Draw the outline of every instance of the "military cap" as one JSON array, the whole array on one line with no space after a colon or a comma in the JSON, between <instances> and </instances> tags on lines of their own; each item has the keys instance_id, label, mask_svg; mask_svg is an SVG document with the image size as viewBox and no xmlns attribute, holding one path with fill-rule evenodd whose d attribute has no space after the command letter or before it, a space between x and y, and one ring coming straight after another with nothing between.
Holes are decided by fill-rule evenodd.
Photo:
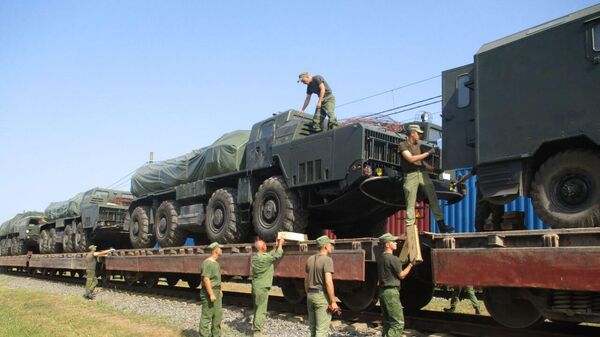
<instances>
[{"instance_id":1,"label":"military cap","mask_svg":"<svg viewBox=\"0 0 600 337\"><path fill-rule=\"evenodd\" d=\"M212 250L213 250L217 248L217 247L222 248L225 246L223 245L222 245L217 242L213 242L207 247Z\"/></svg>"},{"instance_id":2,"label":"military cap","mask_svg":"<svg viewBox=\"0 0 600 337\"><path fill-rule=\"evenodd\" d=\"M414 131L415 131L422 134L423 133L424 133L422 129L421 129L419 125L409 125L407 128L407 132Z\"/></svg>"},{"instance_id":3,"label":"military cap","mask_svg":"<svg viewBox=\"0 0 600 337\"><path fill-rule=\"evenodd\" d=\"M388 232L380 236L379 239L380 243L386 243L391 241L395 241L399 239L398 238L397 236L393 236L392 234Z\"/></svg>"},{"instance_id":4,"label":"military cap","mask_svg":"<svg viewBox=\"0 0 600 337\"><path fill-rule=\"evenodd\" d=\"M300 82L300 80L304 77L310 76L308 72L304 72L300 73L298 77L298 81L296 82Z\"/></svg>"},{"instance_id":5,"label":"military cap","mask_svg":"<svg viewBox=\"0 0 600 337\"><path fill-rule=\"evenodd\" d=\"M95 245L90 245L88 248L88 250L96 249L98 247Z\"/></svg>"},{"instance_id":6,"label":"military cap","mask_svg":"<svg viewBox=\"0 0 600 337\"><path fill-rule=\"evenodd\" d=\"M316 243L317 243L319 247L322 247L328 243L335 244L335 241L329 238L328 236L324 235L316 239Z\"/></svg>"}]
</instances>

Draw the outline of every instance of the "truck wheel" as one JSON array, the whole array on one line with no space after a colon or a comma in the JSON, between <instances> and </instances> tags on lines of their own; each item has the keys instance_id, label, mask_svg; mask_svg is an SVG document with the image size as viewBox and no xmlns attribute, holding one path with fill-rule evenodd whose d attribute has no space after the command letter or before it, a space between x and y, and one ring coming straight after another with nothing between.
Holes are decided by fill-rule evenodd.
<instances>
[{"instance_id":1,"label":"truck wheel","mask_svg":"<svg viewBox=\"0 0 600 337\"><path fill-rule=\"evenodd\" d=\"M71 225L66 225L64 229L62 243L63 247L63 251L67 253L75 252L74 248L73 235L73 230Z\"/></svg>"},{"instance_id":2,"label":"truck wheel","mask_svg":"<svg viewBox=\"0 0 600 337\"><path fill-rule=\"evenodd\" d=\"M208 202L206 209L206 233L209 241L224 243L238 243L243 241L246 237L249 231L249 224L242 221L237 203L235 202L237 193L237 189L227 188L223 188L214 192Z\"/></svg>"},{"instance_id":3,"label":"truck wheel","mask_svg":"<svg viewBox=\"0 0 600 337\"><path fill-rule=\"evenodd\" d=\"M49 254L58 253L59 251L56 242L56 229L51 227L48 231L48 235L47 244L48 252Z\"/></svg>"},{"instance_id":4,"label":"truck wheel","mask_svg":"<svg viewBox=\"0 0 600 337\"><path fill-rule=\"evenodd\" d=\"M600 154L589 150L567 150L551 157L544 162L536 173L531 186L531 196L536 212L543 221L554 228L565 228L592 227L600 223L600 174Z\"/></svg>"},{"instance_id":5,"label":"truck wheel","mask_svg":"<svg viewBox=\"0 0 600 337\"><path fill-rule=\"evenodd\" d=\"M47 254L48 250L47 252L48 231L47 229L43 229L40 233L39 246L39 250L41 254Z\"/></svg>"},{"instance_id":6,"label":"truck wheel","mask_svg":"<svg viewBox=\"0 0 600 337\"><path fill-rule=\"evenodd\" d=\"M301 233L305 233L308 223L308 216L302 209L299 199L295 192L288 189L287 185L282 177L278 176L266 179L260 186L255 196L252 208L252 213L254 229L257 235L263 239L269 241L274 241L279 231L288 231Z\"/></svg>"},{"instance_id":7,"label":"truck wheel","mask_svg":"<svg viewBox=\"0 0 600 337\"><path fill-rule=\"evenodd\" d=\"M81 222L78 222L75 226L75 224L72 225L75 230L75 239L73 243L74 245L74 250L77 252L86 252L88 251L88 247L91 243L89 236L89 235Z\"/></svg>"},{"instance_id":8,"label":"truck wheel","mask_svg":"<svg viewBox=\"0 0 600 337\"><path fill-rule=\"evenodd\" d=\"M27 252L26 246L25 245L24 240L21 240L16 237L13 237L13 246L12 255L25 255Z\"/></svg>"},{"instance_id":9,"label":"truck wheel","mask_svg":"<svg viewBox=\"0 0 600 337\"><path fill-rule=\"evenodd\" d=\"M137 206L133 211L131 215L131 222L129 230L129 236L131 244L133 248L148 248L154 246L149 234L150 232L150 227L149 223L148 216L144 208Z\"/></svg>"},{"instance_id":10,"label":"truck wheel","mask_svg":"<svg viewBox=\"0 0 600 337\"><path fill-rule=\"evenodd\" d=\"M6 254L5 249L6 241L5 239L1 239L0 242L0 255L5 256Z\"/></svg>"},{"instance_id":11,"label":"truck wheel","mask_svg":"<svg viewBox=\"0 0 600 337\"><path fill-rule=\"evenodd\" d=\"M178 227L178 216L175 203L171 201L163 201L158 208L156 214L154 225L154 236L161 247L171 247L183 245L187 237L186 232L179 228Z\"/></svg>"}]
</instances>

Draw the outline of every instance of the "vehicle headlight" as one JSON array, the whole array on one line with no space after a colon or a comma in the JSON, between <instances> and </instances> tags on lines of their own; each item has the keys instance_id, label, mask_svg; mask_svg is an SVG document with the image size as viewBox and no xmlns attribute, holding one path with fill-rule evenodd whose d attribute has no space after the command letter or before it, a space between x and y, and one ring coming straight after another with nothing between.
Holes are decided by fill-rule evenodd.
<instances>
[{"instance_id":1,"label":"vehicle headlight","mask_svg":"<svg viewBox=\"0 0 600 337\"><path fill-rule=\"evenodd\" d=\"M31 233L30 232L30 230L28 229L24 232L27 234Z\"/></svg>"}]
</instances>

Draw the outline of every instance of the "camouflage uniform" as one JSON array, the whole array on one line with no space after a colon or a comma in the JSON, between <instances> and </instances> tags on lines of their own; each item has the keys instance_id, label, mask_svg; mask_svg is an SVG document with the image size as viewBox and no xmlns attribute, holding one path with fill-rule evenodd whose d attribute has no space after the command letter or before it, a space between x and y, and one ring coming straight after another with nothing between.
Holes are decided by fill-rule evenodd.
<instances>
[{"instance_id":1,"label":"camouflage uniform","mask_svg":"<svg viewBox=\"0 0 600 337\"><path fill-rule=\"evenodd\" d=\"M281 248L265 253L259 252L254 255L252 259L252 294L254 305L253 332L255 337L261 335L262 328L266 317L269 294L269 291L272 284L274 268L273 263L283 255L283 250Z\"/></svg>"},{"instance_id":2,"label":"camouflage uniform","mask_svg":"<svg viewBox=\"0 0 600 337\"><path fill-rule=\"evenodd\" d=\"M221 283L221 277L220 264L217 262L207 258L202 264L202 278L207 277L210 279L213 293L216 298L215 302L211 302L208 293L205 288L204 282L202 282L202 287L200 293L201 304L200 335L202 337L219 337L221 334L222 308Z\"/></svg>"},{"instance_id":3,"label":"camouflage uniform","mask_svg":"<svg viewBox=\"0 0 600 337\"><path fill-rule=\"evenodd\" d=\"M95 256L94 257L94 252L90 252L85 255L86 269L86 278L85 293L84 297L91 299L94 297L93 293L98 283L96 275L96 268L97 260Z\"/></svg>"},{"instance_id":4,"label":"camouflage uniform","mask_svg":"<svg viewBox=\"0 0 600 337\"><path fill-rule=\"evenodd\" d=\"M444 311L449 312L454 312L458 303L460 300L460 296L463 291L465 291L471 304L475 310L476 314L479 315L481 314L479 303L477 298L474 292L474 288L472 286L458 287L458 286L454 288L453 293L451 299L451 307L448 309L444 309Z\"/></svg>"},{"instance_id":5,"label":"camouflage uniform","mask_svg":"<svg viewBox=\"0 0 600 337\"><path fill-rule=\"evenodd\" d=\"M380 304L383 316L382 333L382 337L398 337L402 336L404 328L404 321L403 308L400 299L400 286L401 284L399 276L402 269L402 265L400 259L391 253L384 252L377 261L377 268L379 283L379 296ZM389 241L396 241L398 238L387 233L378 238L382 245Z\"/></svg>"}]
</instances>

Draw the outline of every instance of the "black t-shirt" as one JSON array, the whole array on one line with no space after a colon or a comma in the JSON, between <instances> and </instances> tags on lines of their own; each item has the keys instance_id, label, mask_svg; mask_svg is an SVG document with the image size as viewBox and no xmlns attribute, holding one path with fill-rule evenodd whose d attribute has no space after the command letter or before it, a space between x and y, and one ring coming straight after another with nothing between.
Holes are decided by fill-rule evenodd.
<instances>
[{"instance_id":1,"label":"black t-shirt","mask_svg":"<svg viewBox=\"0 0 600 337\"><path fill-rule=\"evenodd\" d=\"M379 287L400 287L400 283L399 274L402 270L402 266L399 258L391 253L383 253L377 263L378 276L379 280Z\"/></svg>"},{"instance_id":2,"label":"black t-shirt","mask_svg":"<svg viewBox=\"0 0 600 337\"><path fill-rule=\"evenodd\" d=\"M323 83L325 87L325 95L331 94L333 92L332 91L328 84L323 77L319 75L315 75L314 77L313 75L311 82L308 83L307 88L307 92L306 90L307 95L315 94L319 95L320 91L319 87L321 83Z\"/></svg>"},{"instance_id":3,"label":"black t-shirt","mask_svg":"<svg viewBox=\"0 0 600 337\"><path fill-rule=\"evenodd\" d=\"M407 150L413 155L420 155L422 152L419 144L418 143L414 145L410 144L408 140L403 142L399 146L399 150L400 154ZM407 173L414 172L420 170L423 166L422 161L420 160L413 163L409 163L408 161L404 160L404 157L402 157L403 161L402 162L402 172Z\"/></svg>"}]
</instances>

